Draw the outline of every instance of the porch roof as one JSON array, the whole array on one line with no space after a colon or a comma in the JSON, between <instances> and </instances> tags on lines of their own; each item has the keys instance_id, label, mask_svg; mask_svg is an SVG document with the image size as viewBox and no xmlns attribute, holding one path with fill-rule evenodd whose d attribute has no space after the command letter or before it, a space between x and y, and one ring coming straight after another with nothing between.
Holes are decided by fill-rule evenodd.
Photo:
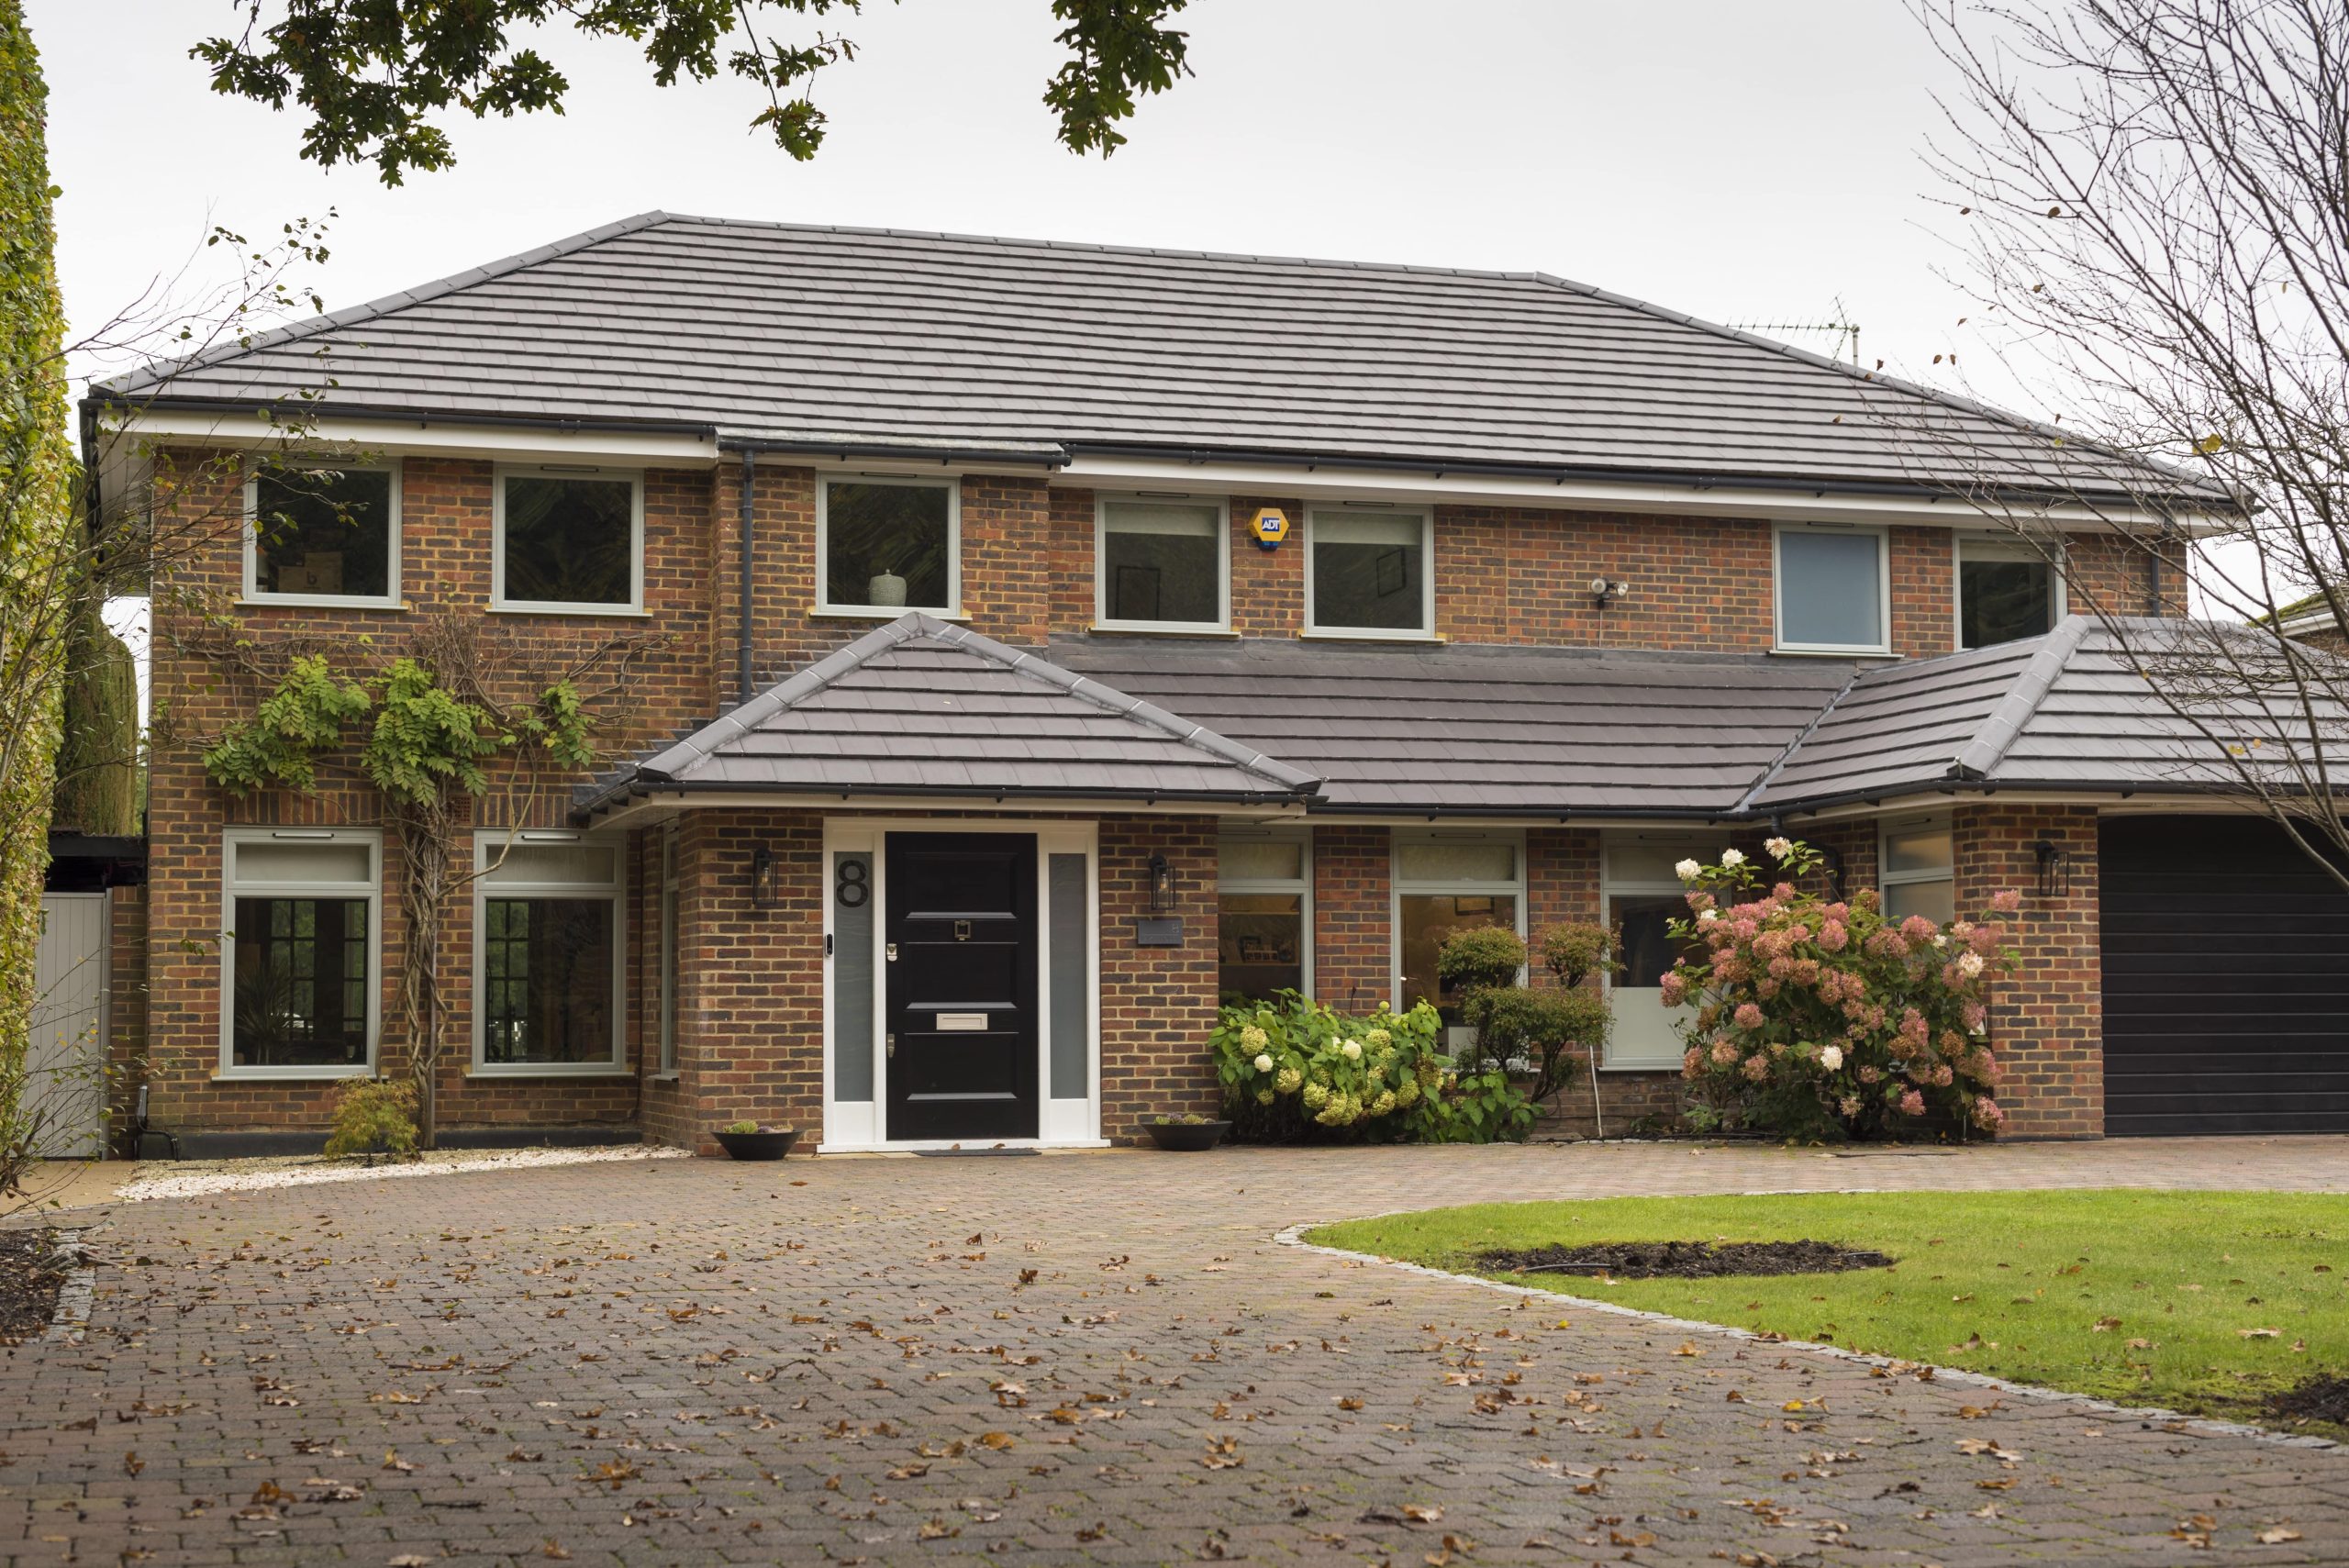
<instances>
[{"instance_id":1,"label":"porch roof","mask_svg":"<svg viewBox=\"0 0 2349 1568\"><path fill-rule=\"evenodd\" d=\"M1108 685L918 611L869 633L666 749L586 788L576 805L584 815L651 792L965 797L1042 796L1087 799L1195 800L1228 805L1294 802L1319 787L1316 776Z\"/></svg>"}]
</instances>

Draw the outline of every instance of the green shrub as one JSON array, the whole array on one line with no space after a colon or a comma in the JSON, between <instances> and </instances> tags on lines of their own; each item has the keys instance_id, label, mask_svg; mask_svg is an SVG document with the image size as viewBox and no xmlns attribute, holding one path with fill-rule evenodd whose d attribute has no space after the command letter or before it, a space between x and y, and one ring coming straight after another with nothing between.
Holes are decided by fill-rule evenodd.
<instances>
[{"instance_id":1,"label":"green shrub","mask_svg":"<svg viewBox=\"0 0 2349 1568\"><path fill-rule=\"evenodd\" d=\"M1436 961L1439 980L1464 993L1481 987L1511 985L1527 963L1527 946L1513 929L1499 926L1457 930L1442 943Z\"/></svg>"},{"instance_id":2,"label":"green shrub","mask_svg":"<svg viewBox=\"0 0 2349 1568\"><path fill-rule=\"evenodd\" d=\"M1531 1123L1531 1109L1501 1073L1458 1072L1438 1048L1442 1025L1435 1009L1423 1001L1401 1016L1386 1009L1366 1017L1348 1018L1288 990L1269 1002L1227 1006L1209 1040L1239 1140L1259 1142L1364 1140L1481 1141L1513 1135Z\"/></svg>"},{"instance_id":3,"label":"green shrub","mask_svg":"<svg viewBox=\"0 0 2349 1568\"><path fill-rule=\"evenodd\" d=\"M356 1154L411 1155L416 1151L418 1135L415 1117L417 1096L413 1083L363 1078L350 1083L338 1097L325 1152L333 1159Z\"/></svg>"},{"instance_id":4,"label":"green shrub","mask_svg":"<svg viewBox=\"0 0 2349 1568\"><path fill-rule=\"evenodd\" d=\"M755 1120L745 1118L730 1122L719 1129L727 1134L742 1135L754 1134L760 1130L760 1126Z\"/></svg>"}]
</instances>

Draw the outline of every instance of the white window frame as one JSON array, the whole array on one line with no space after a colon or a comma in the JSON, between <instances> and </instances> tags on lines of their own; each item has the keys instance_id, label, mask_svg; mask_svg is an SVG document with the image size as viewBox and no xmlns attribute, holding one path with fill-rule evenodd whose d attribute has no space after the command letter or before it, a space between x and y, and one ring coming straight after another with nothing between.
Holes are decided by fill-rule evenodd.
<instances>
[{"instance_id":1,"label":"white window frame","mask_svg":"<svg viewBox=\"0 0 2349 1568\"><path fill-rule=\"evenodd\" d=\"M1673 876L1651 877L1617 874L1615 850L1633 845L1658 853L1709 862L1719 853L1718 836L1635 833L1605 836L1601 842L1600 918L1610 932L1620 932L1613 904L1617 896L1646 898L1664 896L1685 897L1687 886ZM1675 1045L1668 1054L1652 1058L1627 1059L1621 1055L1621 1041L1611 1029L1599 1066L1601 1072L1649 1073L1682 1070L1686 1048ZM1601 974L1602 991L1613 1014L1619 976L1610 970ZM1692 1017L1694 1006L1679 1010Z\"/></svg>"},{"instance_id":2,"label":"white window frame","mask_svg":"<svg viewBox=\"0 0 2349 1568\"><path fill-rule=\"evenodd\" d=\"M1967 651L1964 642L1964 588L1963 567L1969 557L1978 561L2030 562L2050 567L2050 628L2062 620L2069 611L2065 579L2068 563L2067 553L2058 549L2053 559L2027 541L1954 530L1953 539L1952 648L1959 652Z\"/></svg>"},{"instance_id":3,"label":"white window frame","mask_svg":"<svg viewBox=\"0 0 2349 1568\"><path fill-rule=\"evenodd\" d=\"M495 465L493 474L492 581L490 610L516 614L597 616L644 616L644 484L642 472L637 469L514 463ZM507 509L506 486L509 478L601 481L625 480L630 484L631 569L629 598L626 604L615 603L517 600L508 596L506 586L507 556L506 539Z\"/></svg>"},{"instance_id":4,"label":"white window frame","mask_svg":"<svg viewBox=\"0 0 2349 1568\"><path fill-rule=\"evenodd\" d=\"M1095 622L1097 629L1168 633L1219 633L1230 630L1231 609L1230 536L1231 527L1229 497L1128 493L1097 496L1094 571L1096 593ZM1141 620L1111 618L1108 612L1111 596L1105 569L1108 510L1119 505L1152 506L1162 505L1212 506L1216 514L1217 562L1219 617L1212 621Z\"/></svg>"},{"instance_id":5,"label":"white window frame","mask_svg":"<svg viewBox=\"0 0 2349 1568\"><path fill-rule=\"evenodd\" d=\"M680 912L679 828L675 821L662 825L657 833L658 890L656 895L657 940L657 988L655 1029L658 1045L656 1075L664 1079L677 1076L677 1019L679 996Z\"/></svg>"},{"instance_id":6,"label":"white window frame","mask_svg":"<svg viewBox=\"0 0 2349 1568\"><path fill-rule=\"evenodd\" d=\"M1303 533L1304 633L1308 637L1383 641L1436 641L1435 543L1432 508L1405 507L1375 507L1355 503L1308 507ZM1320 626L1316 617L1316 588L1314 566L1314 544L1318 522L1324 517L1416 518L1419 521L1422 566L1421 626L1416 629Z\"/></svg>"},{"instance_id":7,"label":"white window frame","mask_svg":"<svg viewBox=\"0 0 2349 1568\"><path fill-rule=\"evenodd\" d=\"M1300 922L1299 962L1302 994L1311 997L1316 992L1314 938L1314 855L1312 829L1307 826L1266 826L1243 822L1220 826L1218 836L1218 867L1216 890L1219 902L1223 895L1298 895ZM1297 878L1224 878L1220 869L1220 847L1224 840L1295 843L1298 847L1300 875Z\"/></svg>"},{"instance_id":8,"label":"white window frame","mask_svg":"<svg viewBox=\"0 0 2349 1568\"><path fill-rule=\"evenodd\" d=\"M1955 909L1955 845L1952 815L1944 811L1880 817L1876 825L1876 885L1880 894L1894 886L1948 882L1952 890L1952 906ZM1895 873L1890 868L1887 840L1892 834L1934 828L1952 832L1950 862L1946 865L1917 871Z\"/></svg>"},{"instance_id":9,"label":"white window frame","mask_svg":"<svg viewBox=\"0 0 2349 1568\"><path fill-rule=\"evenodd\" d=\"M963 616L961 553L960 478L937 478L897 473L829 471L817 473L815 479L816 550L815 613L824 615L894 619L908 613L920 612L952 619ZM908 604L898 606L832 602L829 596L829 489L834 483L943 489L948 495L948 606L942 607Z\"/></svg>"},{"instance_id":10,"label":"white window frame","mask_svg":"<svg viewBox=\"0 0 2349 1568\"><path fill-rule=\"evenodd\" d=\"M262 590L259 581L258 543L259 484L265 475L261 467L249 468L243 485L243 553L242 600L257 605L329 608L404 608L401 588L401 555L403 466L397 459L382 461L339 463L322 460L285 465L287 469L310 472L384 473L390 475L387 530L386 593L382 595L354 595L290 594Z\"/></svg>"},{"instance_id":11,"label":"white window frame","mask_svg":"<svg viewBox=\"0 0 2349 1568\"><path fill-rule=\"evenodd\" d=\"M1890 544L1888 528L1876 525L1834 525L1814 522L1781 522L1774 525L1772 542L1772 587L1774 649L1780 653L1846 656L1889 656L1892 651L1892 611L1889 562ZM1790 532L1824 534L1840 537L1872 536L1876 539L1879 626L1883 639L1874 645L1790 642L1785 633L1783 600L1786 577L1780 541Z\"/></svg>"},{"instance_id":12,"label":"white window frame","mask_svg":"<svg viewBox=\"0 0 2349 1568\"><path fill-rule=\"evenodd\" d=\"M1412 1003L1403 995L1404 981L1400 904L1406 895L1467 896L1513 896L1516 932L1521 940L1530 935L1525 833L1520 829L1395 828L1390 837L1389 899L1390 1004L1398 1014ZM1500 842L1513 847L1515 875L1511 882L1463 879L1406 879L1401 873L1403 851L1407 844ZM1527 971L1520 970L1519 982L1523 984Z\"/></svg>"},{"instance_id":13,"label":"white window frame","mask_svg":"<svg viewBox=\"0 0 2349 1568\"><path fill-rule=\"evenodd\" d=\"M627 1008L628 931L628 853L624 836L552 829L485 830L475 835L472 954L472 1076L522 1078L605 1076L626 1073L629 1030ZM490 1063L485 1059L487 1012L485 998L486 904L494 898L560 898L581 902L609 901L614 921L611 988L612 1054L608 1060L579 1062ZM491 881L488 874L507 848L543 843L607 848L612 851L613 880L610 884Z\"/></svg>"},{"instance_id":14,"label":"white window frame","mask_svg":"<svg viewBox=\"0 0 2349 1568\"><path fill-rule=\"evenodd\" d=\"M250 827L227 828L223 836L221 940L217 1079L295 1081L362 1078L374 1075L380 1040L382 989L383 834L377 830ZM244 882L238 877L236 845L248 842L267 843L291 840L362 844L368 849L369 873L363 895L369 906L366 1055L363 1063L342 1066L239 1066L235 1061L235 903L239 896L351 900L362 895L350 883Z\"/></svg>"}]
</instances>

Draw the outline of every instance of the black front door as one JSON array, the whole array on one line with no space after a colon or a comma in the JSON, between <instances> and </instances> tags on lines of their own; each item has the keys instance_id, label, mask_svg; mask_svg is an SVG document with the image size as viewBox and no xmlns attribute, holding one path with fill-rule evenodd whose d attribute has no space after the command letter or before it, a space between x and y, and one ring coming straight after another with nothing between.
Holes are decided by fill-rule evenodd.
<instances>
[{"instance_id":1,"label":"black front door","mask_svg":"<svg viewBox=\"0 0 2349 1568\"><path fill-rule=\"evenodd\" d=\"M885 932L886 975L886 1136L892 1140L1030 1139L1039 1134L1038 945L1035 839L1026 834L893 833L887 836Z\"/></svg>"}]
</instances>

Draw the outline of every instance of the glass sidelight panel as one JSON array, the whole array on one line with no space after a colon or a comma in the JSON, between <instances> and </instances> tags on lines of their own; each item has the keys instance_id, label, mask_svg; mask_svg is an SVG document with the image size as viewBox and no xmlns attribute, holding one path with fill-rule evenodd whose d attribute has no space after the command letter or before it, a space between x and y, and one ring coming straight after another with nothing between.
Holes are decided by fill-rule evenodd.
<instances>
[{"instance_id":1,"label":"glass sidelight panel","mask_svg":"<svg viewBox=\"0 0 2349 1568\"><path fill-rule=\"evenodd\" d=\"M1048 856L1050 1047L1050 1098L1080 1100L1089 1095L1089 985L1092 955L1087 915L1088 885L1085 853L1054 853Z\"/></svg>"},{"instance_id":2,"label":"glass sidelight panel","mask_svg":"<svg viewBox=\"0 0 2349 1568\"><path fill-rule=\"evenodd\" d=\"M874 1096L873 993L874 989L874 940L873 855L868 851L837 851L833 858L833 953L832 1000L833 1099L841 1103L871 1101Z\"/></svg>"}]
</instances>

